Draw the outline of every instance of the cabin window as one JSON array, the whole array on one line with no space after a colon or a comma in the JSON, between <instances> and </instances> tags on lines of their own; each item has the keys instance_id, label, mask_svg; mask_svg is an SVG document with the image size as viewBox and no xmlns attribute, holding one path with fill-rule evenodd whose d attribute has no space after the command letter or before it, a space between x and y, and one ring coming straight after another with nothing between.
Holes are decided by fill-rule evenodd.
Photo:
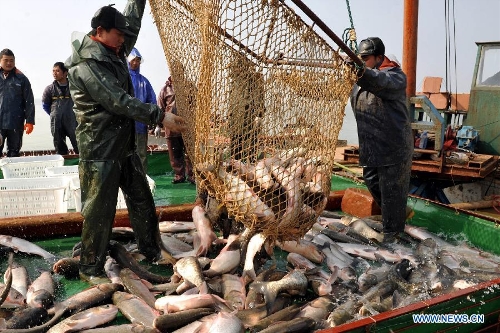
<instances>
[{"instance_id":1,"label":"cabin window","mask_svg":"<svg viewBox=\"0 0 500 333\"><path fill-rule=\"evenodd\" d=\"M500 45L493 46L484 46L482 51L480 63L478 71L477 82L476 81L477 86L500 86Z\"/></svg>"}]
</instances>

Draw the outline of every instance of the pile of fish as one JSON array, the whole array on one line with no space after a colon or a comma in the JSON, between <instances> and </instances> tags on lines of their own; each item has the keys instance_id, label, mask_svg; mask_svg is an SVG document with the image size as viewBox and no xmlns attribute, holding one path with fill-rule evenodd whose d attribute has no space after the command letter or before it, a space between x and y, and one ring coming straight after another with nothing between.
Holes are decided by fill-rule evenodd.
<instances>
[{"instance_id":1,"label":"pile of fish","mask_svg":"<svg viewBox=\"0 0 500 333\"><path fill-rule=\"evenodd\" d=\"M197 166L201 188L206 187L211 194L215 193L219 206L223 206L234 219L247 227L282 240L296 239L302 236L312 225L325 207L330 189L330 168L318 157L306 158L307 149L295 148L276 153L253 163L235 159L228 159L222 162L218 168Z\"/></svg>"},{"instance_id":2,"label":"pile of fish","mask_svg":"<svg viewBox=\"0 0 500 333\"><path fill-rule=\"evenodd\" d=\"M42 257L51 264L52 271L41 271L38 276L29 276L25 267L16 263L16 255L8 252L9 260L0 292L0 332L257 332L311 332L336 326L499 277L500 258L462 244L455 245L423 229L408 225L396 243L388 245L381 243L381 224L375 217L361 219L324 212L309 231L299 241L279 241L272 243L260 233L252 233L246 230L241 234L233 234L225 239L216 236L202 206L196 206L193 211L193 222L159 222L163 245L175 260L175 264L151 268L140 262L131 231L126 228L114 228L105 269L110 282L96 285L61 300L54 299L57 274L70 278L78 277L78 246L72 257L60 258L23 239L0 235L0 248ZM116 324L119 315L123 323Z\"/></svg>"}]
</instances>

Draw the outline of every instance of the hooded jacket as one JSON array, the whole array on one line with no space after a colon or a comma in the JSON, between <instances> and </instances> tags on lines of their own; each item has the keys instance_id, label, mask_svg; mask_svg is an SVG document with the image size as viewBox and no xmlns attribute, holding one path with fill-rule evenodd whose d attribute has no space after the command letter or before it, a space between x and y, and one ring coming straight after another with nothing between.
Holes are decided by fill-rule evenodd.
<instances>
[{"instance_id":1,"label":"hooded jacket","mask_svg":"<svg viewBox=\"0 0 500 333\"><path fill-rule=\"evenodd\" d=\"M26 76L21 71L16 68L13 69L5 79L3 75L3 69L0 68L0 129L7 129L11 130L16 129L22 129L26 119L26 123L35 124L35 113L34 98L30 82Z\"/></svg>"},{"instance_id":2,"label":"hooded jacket","mask_svg":"<svg viewBox=\"0 0 500 333\"><path fill-rule=\"evenodd\" d=\"M411 159L413 152L413 142L410 117L406 102L406 76L397 63L391 61L386 57L379 70L367 68L351 92L351 105L354 112L357 124L359 144L359 162L361 166L374 167L399 164L406 160Z\"/></svg>"},{"instance_id":3,"label":"hooded jacket","mask_svg":"<svg viewBox=\"0 0 500 333\"><path fill-rule=\"evenodd\" d=\"M130 69L130 61L137 57L141 57L141 64L143 60L141 55L137 49L134 47L127 58L127 62L129 67L129 71L134 89L134 93L137 98L143 102L146 103L156 104L156 96L151 84L147 78L140 73L140 67L136 70ZM141 134L146 134L148 128L147 124L140 122L135 121L135 127L136 133Z\"/></svg>"},{"instance_id":4,"label":"hooded jacket","mask_svg":"<svg viewBox=\"0 0 500 333\"><path fill-rule=\"evenodd\" d=\"M134 153L135 147L135 129L134 120L153 125L161 122L163 112L156 104L146 104L135 98L132 84L127 65L126 56L135 44L137 37L125 36L125 41L119 53L90 38L90 36L75 32L72 37L72 55L65 63L69 69L68 78L78 124L76 132L80 153L80 158L86 160L119 160ZM135 34L139 32L145 4L145 0L128 1L125 12L129 25L129 30Z\"/></svg>"}]
</instances>

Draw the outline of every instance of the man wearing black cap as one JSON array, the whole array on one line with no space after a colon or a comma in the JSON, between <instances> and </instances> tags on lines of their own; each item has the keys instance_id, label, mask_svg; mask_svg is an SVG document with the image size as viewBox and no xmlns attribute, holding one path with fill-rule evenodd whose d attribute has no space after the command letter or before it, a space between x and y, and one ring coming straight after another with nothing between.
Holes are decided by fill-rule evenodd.
<instances>
[{"instance_id":1,"label":"man wearing black cap","mask_svg":"<svg viewBox=\"0 0 500 333\"><path fill-rule=\"evenodd\" d=\"M140 28L146 0L129 0L123 14L110 5L100 8L91 20L92 32L87 35L72 35L72 55L66 62L69 72L68 77L78 123L76 133L80 152L79 173L81 190L83 223L80 263L80 277L93 283L99 283L105 281L104 265L116 210L118 187L122 189L139 250L149 261L157 261L161 259L174 260L160 248L161 241L154 202L141 162L135 151L135 120L152 125L160 123L167 128L177 131L185 130L184 119L171 113L164 113L157 105L144 103L133 97L133 87L129 73L126 58L135 44Z\"/></svg>"},{"instance_id":2,"label":"man wearing black cap","mask_svg":"<svg viewBox=\"0 0 500 333\"><path fill-rule=\"evenodd\" d=\"M391 243L395 241L398 233L403 231L406 218L408 213L406 207L410 179L413 150L413 143L410 116L406 103L406 76L397 62L385 56L385 47L381 39L377 37L370 37L360 42L359 49L359 54L366 66L358 72L360 76L351 94L351 105L354 112L357 124L359 144L359 162L363 169L364 180L370 192L382 211L384 242Z\"/></svg>"}]
</instances>

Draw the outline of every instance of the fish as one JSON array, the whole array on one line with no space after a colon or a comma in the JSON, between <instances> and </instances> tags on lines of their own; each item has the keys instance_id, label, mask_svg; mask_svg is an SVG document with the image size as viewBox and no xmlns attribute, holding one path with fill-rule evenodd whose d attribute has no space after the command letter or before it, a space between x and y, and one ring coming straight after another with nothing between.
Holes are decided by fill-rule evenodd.
<instances>
[{"instance_id":1,"label":"fish","mask_svg":"<svg viewBox=\"0 0 500 333\"><path fill-rule=\"evenodd\" d=\"M13 312L12 316L6 321L5 329L24 329L40 325L44 323L48 317L48 313L46 309L41 307L35 307L37 308L29 307L21 308Z\"/></svg>"},{"instance_id":2,"label":"fish","mask_svg":"<svg viewBox=\"0 0 500 333\"><path fill-rule=\"evenodd\" d=\"M195 257L189 256L190 257L180 258L174 266L174 272L183 278L184 282L181 286L179 286L178 290L182 289L186 289L194 287L198 287L201 292L203 289L203 293L206 293L208 289L203 275L202 270L198 261Z\"/></svg>"},{"instance_id":3,"label":"fish","mask_svg":"<svg viewBox=\"0 0 500 333\"><path fill-rule=\"evenodd\" d=\"M200 236L200 245L197 250L196 255L198 256L202 256L206 255L210 248L213 241L217 239L217 235L213 232L211 223L207 216L204 208L197 204L192 211L192 216L194 224Z\"/></svg>"},{"instance_id":4,"label":"fish","mask_svg":"<svg viewBox=\"0 0 500 333\"><path fill-rule=\"evenodd\" d=\"M403 259L398 263L392 266L390 270L386 281L389 281L397 285L398 289L403 291L407 295L419 293L425 291L425 286L422 284L426 281L420 281L417 283L412 283L408 282L408 278L413 269L408 259Z\"/></svg>"},{"instance_id":5,"label":"fish","mask_svg":"<svg viewBox=\"0 0 500 333\"><path fill-rule=\"evenodd\" d=\"M171 233L188 232L196 229L194 222L190 221L162 221L160 222L159 223L159 228L161 233Z\"/></svg>"},{"instance_id":6,"label":"fish","mask_svg":"<svg viewBox=\"0 0 500 333\"><path fill-rule=\"evenodd\" d=\"M262 201L246 183L239 177L227 172L221 167L218 174L220 178L226 186L225 202L228 209L232 214L241 216L245 219L253 221L257 224L263 224L267 225L275 222L276 218L275 214L271 208Z\"/></svg>"},{"instance_id":7,"label":"fish","mask_svg":"<svg viewBox=\"0 0 500 333\"><path fill-rule=\"evenodd\" d=\"M98 328L81 330L80 333L160 333L159 329L138 324L121 324L123 325L118 325Z\"/></svg>"},{"instance_id":8,"label":"fish","mask_svg":"<svg viewBox=\"0 0 500 333\"><path fill-rule=\"evenodd\" d=\"M223 298L229 306L236 310L241 310L245 308L245 304L246 292L245 284L243 278L230 274L222 274L222 290Z\"/></svg>"},{"instance_id":9,"label":"fish","mask_svg":"<svg viewBox=\"0 0 500 333\"><path fill-rule=\"evenodd\" d=\"M253 235L250 240L247 247L246 252L245 260L242 275L242 279L247 277L251 280L255 280L256 276L254 265L254 258L258 251L259 252L266 239L266 238L262 233L258 233Z\"/></svg>"},{"instance_id":10,"label":"fish","mask_svg":"<svg viewBox=\"0 0 500 333\"><path fill-rule=\"evenodd\" d=\"M268 309L265 304L260 304L255 307L247 309L240 310L236 312L236 316L242 321L245 327L249 328L254 326L258 324L261 320L269 315L273 314L291 305L291 297L287 294L283 293L278 295L273 305Z\"/></svg>"},{"instance_id":11,"label":"fish","mask_svg":"<svg viewBox=\"0 0 500 333\"><path fill-rule=\"evenodd\" d=\"M45 250L39 246L35 244L24 239L12 236L6 235L0 235L0 245L6 246L12 248L16 252L21 252L40 256L52 264L57 261L57 257L53 254Z\"/></svg>"},{"instance_id":12,"label":"fish","mask_svg":"<svg viewBox=\"0 0 500 333\"><path fill-rule=\"evenodd\" d=\"M245 303L245 309L251 309L263 304L264 304L264 300L263 296L252 289L249 289L246 296ZM269 268L262 271L253 281L270 281L274 280L273 277L275 277L276 273L280 273L278 279L280 279L286 275L286 272L281 271L277 271L275 264Z\"/></svg>"},{"instance_id":13,"label":"fish","mask_svg":"<svg viewBox=\"0 0 500 333\"><path fill-rule=\"evenodd\" d=\"M192 322L196 320L214 313L215 310L211 308L198 308L196 309L191 309L177 312L173 313L162 314L156 317L153 322L153 326L157 329L162 332L169 332L187 325Z\"/></svg>"},{"instance_id":14,"label":"fish","mask_svg":"<svg viewBox=\"0 0 500 333\"><path fill-rule=\"evenodd\" d=\"M283 241L281 242L277 241L276 244L283 250L290 253L297 253L301 255L315 263L320 264L323 262L325 256L315 243L306 240L302 238L297 241Z\"/></svg>"},{"instance_id":15,"label":"fish","mask_svg":"<svg viewBox=\"0 0 500 333\"><path fill-rule=\"evenodd\" d=\"M49 333L58 333L77 332L82 330L96 327L107 323L115 319L118 312L118 308L111 304L107 304L87 309L77 313L67 318L55 325L46 332Z\"/></svg>"},{"instance_id":16,"label":"fish","mask_svg":"<svg viewBox=\"0 0 500 333\"><path fill-rule=\"evenodd\" d=\"M221 275L227 273L229 273L237 268L240 263L241 259L241 244L239 239L237 235L229 235L228 241L226 245L219 253L210 263L210 268L202 272L206 277L212 277L216 275Z\"/></svg>"},{"instance_id":17,"label":"fish","mask_svg":"<svg viewBox=\"0 0 500 333\"><path fill-rule=\"evenodd\" d=\"M175 257L175 255L185 252L193 251L193 246L182 241L172 236L161 234L161 239L166 250Z\"/></svg>"},{"instance_id":18,"label":"fish","mask_svg":"<svg viewBox=\"0 0 500 333\"><path fill-rule=\"evenodd\" d=\"M325 262L327 266L332 272L337 271L338 273L338 277L344 281L352 281L356 280L356 274L354 268L352 268L350 264L352 261L352 259L347 260L340 258L335 255L331 249L333 246L330 244L329 246L325 246L322 250L325 256Z\"/></svg>"},{"instance_id":19,"label":"fish","mask_svg":"<svg viewBox=\"0 0 500 333\"><path fill-rule=\"evenodd\" d=\"M14 308L24 307L25 305L25 297L18 291L14 289L7 285L1 284L0 282L0 294L5 294L5 298L1 306L0 307L9 309Z\"/></svg>"},{"instance_id":20,"label":"fish","mask_svg":"<svg viewBox=\"0 0 500 333\"><path fill-rule=\"evenodd\" d=\"M369 226L364 220L360 219L356 219L350 224L349 225L351 229L363 236L367 238L372 240L374 239L380 243L382 242L384 238L383 234L376 231Z\"/></svg>"},{"instance_id":21,"label":"fish","mask_svg":"<svg viewBox=\"0 0 500 333\"><path fill-rule=\"evenodd\" d=\"M145 326L152 327L153 325L154 319L160 315L160 312L150 306L141 298L137 296L130 293L120 291L116 291L112 297L112 302L129 321L134 324L140 324Z\"/></svg>"},{"instance_id":22,"label":"fish","mask_svg":"<svg viewBox=\"0 0 500 333\"><path fill-rule=\"evenodd\" d=\"M53 304L55 291L55 282L52 275L51 271L42 271L38 277L31 283L27 290L26 303L31 307L39 307L48 308Z\"/></svg>"},{"instance_id":23,"label":"fish","mask_svg":"<svg viewBox=\"0 0 500 333\"><path fill-rule=\"evenodd\" d=\"M169 277L152 273L145 269L144 266L138 263L119 242L111 240L108 245L109 255L123 268L129 268L141 278L149 281L153 283L166 283L170 281Z\"/></svg>"},{"instance_id":24,"label":"fish","mask_svg":"<svg viewBox=\"0 0 500 333\"><path fill-rule=\"evenodd\" d=\"M13 279L11 274L13 261L13 252L9 252L8 255L8 266L4 274L4 278L5 284L3 287L2 291L0 294L0 306L5 302L9 295L11 288Z\"/></svg>"},{"instance_id":25,"label":"fish","mask_svg":"<svg viewBox=\"0 0 500 333\"><path fill-rule=\"evenodd\" d=\"M11 270L10 274L12 275L12 285L11 287L20 292L23 297L26 298L27 294L28 287L30 283L30 279L26 267L14 261L11 266ZM6 280L5 274L3 279Z\"/></svg>"},{"instance_id":26,"label":"fish","mask_svg":"<svg viewBox=\"0 0 500 333\"><path fill-rule=\"evenodd\" d=\"M242 322L234 313L230 312L219 312L214 316L212 317L212 321L208 321L204 322L200 329L200 332L207 330L208 333L217 333L221 332L228 333L245 333L245 328Z\"/></svg>"},{"instance_id":27,"label":"fish","mask_svg":"<svg viewBox=\"0 0 500 333\"><path fill-rule=\"evenodd\" d=\"M272 325L267 328L260 331L262 333L286 333L299 332L297 333L304 332L310 332L314 329L315 325L315 321L313 319L305 317L299 317L291 320L282 322L278 322Z\"/></svg>"},{"instance_id":28,"label":"fish","mask_svg":"<svg viewBox=\"0 0 500 333\"><path fill-rule=\"evenodd\" d=\"M120 273L120 278L122 281L122 283L128 292L140 298L141 299L153 309L156 299L154 295L138 276L133 271L128 268L123 268Z\"/></svg>"},{"instance_id":29,"label":"fish","mask_svg":"<svg viewBox=\"0 0 500 333\"><path fill-rule=\"evenodd\" d=\"M68 313L80 312L84 310L106 302L110 302L114 292L123 290L123 286L121 284L109 283L104 283L90 287L64 300L48 310L49 315L57 312Z\"/></svg>"},{"instance_id":30,"label":"fish","mask_svg":"<svg viewBox=\"0 0 500 333\"><path fill-rule=\"evenodd\" d=\"M116 262L113 258L109 257L108 257L105 263L104 268L106 275L110 280L113 283L123 284L123 282L120 277L120 272L122 268Z\"/></svg>"},{"instance_id":31,"label":"fish","mask_svg":"<svg viewBox=\"0 0 500 333\"><path fill-rule=\"evenodd\" d=\"M334 310L337 306L337 302L334 296L330 295L325 295L320 297L319 297L310 301L306 305L301 307L300 311L297 313L296 317L307 317L312 319L318 322L324 320L326 320L330 312Z\"/></svg>"},{"instance_id":32,"label":"fish","mask_svg":"<svg viewBox=\"0 0 500 333\"><path fill-rule=\"evenodd\" d=\"M52 267L52 271L57 274L61 275L68 279L72 279L79 278L79 258L70 257L65 257L67 258L62 258L58 260L54 263Z\"/></svg>"},{"instance_id":33,"label":"fish","mask_svg":"<svg viewBox=\"0 0 500 333\"><path fill-rule=\"evenodd\" d=\"M198 308L204 308L208 307L216 309L216 310L229 312L232 310L227 306L227 302L218 296L213 294L193 294L191 295L170 295L161 297L156 300L155 304L155 308L165 313L169 313Z\"/></svg>"},{"instance_id":34,"label":"fish","mask_svg":"<svg viewBox=\"0 0 500 333\"><path fill-rule=\"evenodd\" d=\"M333 310L328 316L326 323L330 328L336 327L347 322L348 321L354 318L354 310L356 306L357 301L351 298Z\"/></svg>"},{"instance_id":35,"label":"fish","mask_svg":"<svg viewBox=\"0 0 500 333\"><path fill-rule=\"evenodd\" d=\"M282 309L259 320L256 324L252 326L252 330L259 332L268 327L275 322L288 321L294 318L300 311L300 306L297 304L293 304L289 306Z\"/></svg>"},{"instance_id":36,"label":"fish","mask_svg":"<svg viewBox=\"0 0 500 333\"><path fill-rule=\"evenodd\" d=\"M303 203L299 179L295 178L290 172L283 167L275 163L270 166L271 173L281 185L285 191L287 200L286 203L286 208L284 213L281 217L278 227L282 229L295 226L294 224L301 212Z\"/></svg>"},{"instance_id":37,"label":"fish","mask_svg":"<svg viewBox=\"0 0 500 333\"><path fill-rule=\"evenodd\" d=\"M295 269L284 276L281 280L277 281L271 281L267 282L261 281L255 281L250 284L249 288L256 290L259 293L263 294L266 304L268 310L272 307L278 293L282 291L295 292L301 295L305 295L306 289L307 289L308 281L306 277L302 271Z\"/></svg>"},{"instance_id":38,"label":"fish","mask_svg":"<svg viewBox=\"0 0 500 333\"><path fill-rule=\"evenodd\" d=\"M372 267L365 271L358 277L358 281L359 291L364 292L375 285L387 278L391 266L385 263L378 267Z\"/></svg>"},{"instance_id":39,"label":"fish","mask_svg":"<svg viewBox=\"0 0 500 333\"><path fill-rule=\"evenodd\" d=\"M380 301L381 300L370 302L361 306L358 312L361 316L372 316L380 313L383 312L391 310L393 307L393 297L392 296L388 297L387 297Z\"/></svg>"}]
</instances>

